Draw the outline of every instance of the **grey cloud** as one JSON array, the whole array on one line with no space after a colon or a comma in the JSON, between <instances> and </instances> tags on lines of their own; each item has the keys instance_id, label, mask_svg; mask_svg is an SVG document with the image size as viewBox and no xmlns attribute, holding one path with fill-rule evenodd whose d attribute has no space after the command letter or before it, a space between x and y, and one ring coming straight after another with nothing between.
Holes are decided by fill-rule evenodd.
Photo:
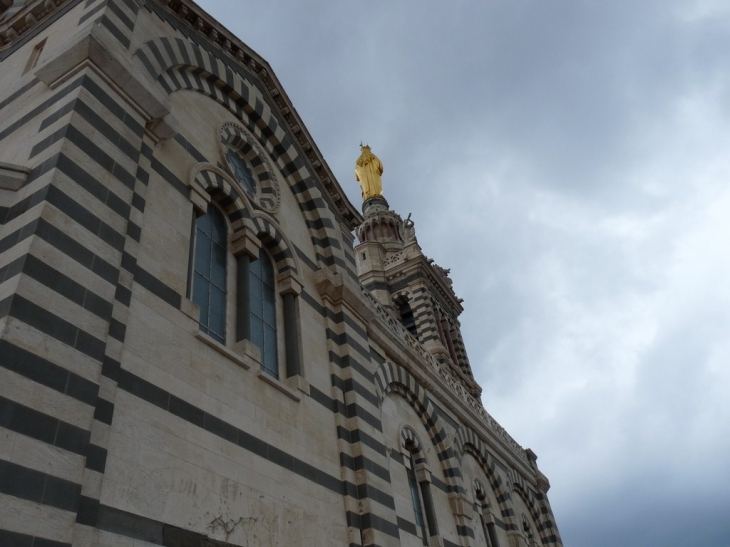
<instances>
[{"instance_id":1,"label":"grey cloud","mask_svg":"<svg viewBox=\"0 0 730 547\"><path fill-rule=\"evenodd\" d=\"M730 408L728 404L730 347L730 252L727 247L730 167L730 9L718 0L517 1L281 2L200 1L202 5L269 61L353 203L359 204L359 190L352 173L360 139L370 143L385 164L384 189L391 206L404 216L412 211L423 251L451 270L457 293L466 299L462 326L474 372L484 388L484 405L519 442L534 449L553 485L550 496L565 543L577 547L730 546L727 485L730 481Z\"/></svg>"}]
</instances>

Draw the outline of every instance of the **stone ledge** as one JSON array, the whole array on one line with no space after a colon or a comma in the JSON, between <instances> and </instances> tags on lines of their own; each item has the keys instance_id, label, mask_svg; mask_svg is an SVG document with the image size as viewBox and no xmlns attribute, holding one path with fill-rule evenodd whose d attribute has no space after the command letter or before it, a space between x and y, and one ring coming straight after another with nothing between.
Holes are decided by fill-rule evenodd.
<instances>
[{"instance_id":1,"label":"stone ledge","mask_svg":"<svg viewBox=\"0 0 730 547\"><path fill-rule=\"evenodd\" d=\"M200 308L193 302L187 298L183 298L181 302L180 310L197 324L199 323L200 315Z\"/></svg>"},{"instance_id":2,"label":"stone ledge","mask_svg":"<svg viewBox=\"0 0 730 547\"><path fill-rule=\"evenodd\" d=\"M16 191L24 186L30 173L30 169L18 165L0 162L0 189Z\"/></svg>"},{"instance_id":3,"label":"stone ledge","mask_svg":"<svg viewBox=\"0 0 730 547\"><path fill-rule=\"evenodd\" d=\"M315 272L315 282L320 295L326 297L336 305L344 303L348 305L351 310L358 315L363 322L367 324L374 320L376 315L369 305L365 297L359 284L344 276L342 272L338 271L333 268L323 268Z\"/></svg>"},{"instance_id":4,"label":"stone ledge","mask_svg":"<svg viewBox=\"0 0 730 547\"><path fill-rule=\"evenodd\" d=\"M224 345L205 334L199 331L194 334L196 338L210 347L228 358L246 370L250 369L250 365L238 354L232 351Z\"/></svg>"},{"instance_id":5,"label":"stone ledge","mask_svg":"<svg viewBox=\"0 0 730 547\"><path fill-rule=\"evenodd\" d=\"M309 396L311 392L309 383L303 376L299 375L295 375L286 379L285 382L287 386L294 390L298 390L305 394Z\"/></svg>"},{"instance_id":6,"label":"stone ledge","mask_svg":"<svg viewBox=\"0 0 730 547\"><path fill-rule=\"evenodd\" d=\"M260 370L255 372L259 379L270 385L283 393L295 401L299 402L301 398L297 392L280 381Z\"/></svg>"},{"instance_id":7,"label":"stone ledge","mask_svg":"<svg viewBox=\"0 0 730 547\"><path fill-rule=\"evenodd\" d=\"M167 117L170 113L170 100L160 85L156 82L143 70L128 60L128 53L124 51L97 26L93 26L89 34L78 37L74 36L70 41L57 47L54 56L45 61L35 69L34 73L36 77L50 87L55 89L88 60L107 78L123 92L131 103L143 114L148 122L152 122L150 130L158 129L161 138L168 137L175 129L175 123Z\"/></svg>"}]
</instances>

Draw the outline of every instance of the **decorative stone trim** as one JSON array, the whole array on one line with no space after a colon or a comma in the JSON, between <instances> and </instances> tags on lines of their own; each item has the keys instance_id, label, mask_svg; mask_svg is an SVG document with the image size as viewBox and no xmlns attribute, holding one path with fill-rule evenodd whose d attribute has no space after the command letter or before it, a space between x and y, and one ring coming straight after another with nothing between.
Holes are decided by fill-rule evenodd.
<instances>
[{"instance_id":1,"label":"decorative stone trim","mask_svg":"<svg viewBox=\"0 0 730 547\"><path fill-rule=\"evenodd\" d=\"M244 66L258 77L271 96L281 119L295 137L322 185L346 222L350 230L354 230L363 221L359 211L346 199L341 199L345 194L315 143L268 63L232 33L222 26L195 3L188 0L160 0L170 12L197 33L205 37L230 58L231 63Z\"/></svg>"},{"instance_id":2,"label":"decorative stone trim","mask_svg":"<svg viewBox=\"0 0 730 547\"><path fill-rule=\"evenodd\" d=\"M170 94L183 88L201 93L215 100L230 112L259 140L259 144L268 152L279 173L290 187L309 225L308 230L315 248L318 264L346 263L347 254L341 243L345 237L337 219L337 223L322 223L316 227L322 217L329 217L338 210L328 203L328 195L316 182L316 177L302 153L303 145L298 146L291 134L281 122L270 103L270 99L244 70L238 71L239 65L231 63L215 49L216 55L199 45L196 35L186 39L161 37L142 44L133 55L141 64L141 69L160 84L163 91ZM332 198L339 196L348 207L353 208L341 193ZM160 13L156 6L158 15L168 17ZM262 209L259 214L266 215Z\"/></svg>"},{"instance_id":3,"label":"decorative stone trim","mask_svg":"<svg viewBox=\"0 0 730 547\"><path fill-rule=\"evenodd\" d=\"M12 7L0 18L0 51L10 46L19 39L41 23L49 16L65 3L73 0L28 0L24 5Z\"/></svg>"}]
</instances>

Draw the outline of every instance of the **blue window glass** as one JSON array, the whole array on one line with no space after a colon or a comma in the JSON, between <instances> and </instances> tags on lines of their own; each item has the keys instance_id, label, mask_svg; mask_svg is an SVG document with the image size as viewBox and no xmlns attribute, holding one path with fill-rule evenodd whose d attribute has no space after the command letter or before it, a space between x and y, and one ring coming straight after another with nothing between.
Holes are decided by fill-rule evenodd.
<instances>
[{"instance_id":1,"label":"blue window glass","mask_svg":"<svg viewBox=\"0 0 730 547\"><path fill-rule=\"evenodd\" d=\"M422 538L424 545L428 545L425 522L419 491L419 487L413 467L414 465L413 459L411 457L411 466L407 468L407 472L410 491L416 524L420 529L422 533Z\"/></svg>"},{"instance_id":2,"label":"blue window glass","mask_svg":"<svg viewBox=\"0 0 730 547\"><path fill-rule=\"evenodd\" d=\"M252 173L245 163L242 157L234 150L229 150L226 154L226 158L231 168L236 179L249 194L255 194L255 185Z\"/></svg>"},{"instance_id":3,"label":"blue window glass","mask_svg":"<svg viewBox=\"0 0 730 547\"><path fill-rule=\"evenodd\" d=\"M278 364L276 314L276 303L275 280L273 263L265 251L261 251L259 259L250 263L250 271L251 341L261 349L261 370L275 378L279 379Z\"/></svg>"},{"instance_id":4,"label":"blue window glass","mask_svg":"<svg viewBox=\"0 0 730 547\"><path fill-rule=\"evenodd\" d=\"M226 294L226 262L227 228L226 222L221 212L211 205L207 213L196 220L196 231L194 265L192 301L200 307L200 318L199 322L200 330L220 342L225 344Z\"/></svg>"}]
</instances>

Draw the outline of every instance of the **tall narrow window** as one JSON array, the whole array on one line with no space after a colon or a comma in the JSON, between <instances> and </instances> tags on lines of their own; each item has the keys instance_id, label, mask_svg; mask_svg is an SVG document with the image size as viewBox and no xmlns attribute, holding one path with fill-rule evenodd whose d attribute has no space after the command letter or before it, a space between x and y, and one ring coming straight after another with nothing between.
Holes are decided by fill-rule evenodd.
<instances>
[{"instance_id":1,"label":"tall narrow window","mask_svg":"<svg viewBox=\"0 0 730 547\"><path fill-rule=\"evenodd\" d=\"M482 532L484 536L486 544L487 547L492 547L492 544L489 538L489 532L482 513L480 511L479 514L479 519L481 524Z\"/></svg>"},{"instance_id":2,"label":"tall narrow window","mask_svg":"<svg viewBox=\"0 0 730 547\"><path fill-rule=\"evenodd\" d=\"M399 309L403 326L415 337L417 337L417 329L414 315L412 309L407 301L404 301L399 304Z\"/></svg>"},{"instance_id":3,"label":"tall narrow window","mask_svg":"<svg viewBox=\"0 0 730 547\"><path fill-rule=\"evenodd\" d=\"M23 73L24 74L36 66L45 46L47 39L43 39L43 40L34 46Z\"/></svg>"},{"instance_id":4,"label":"tall narrow window","mask_svg":"<svg viewBox=\"0 0 730 547\"><path fill-rule=\"evenodd\" d=\"M421 530L423 543L424 545L428 545L428 538L426 532L425 522L419 490L419 486L415 475L413 458L410 458L410 466L407 466L407 473L410 491L414 512L417 527Z\"/></svg>"},{"instance_id":5,"label":"tall narrow window","mask_svg":"<svg viewBox=\"0 0 730 547\"><path fill-rule=\"evenodd\" d=\"M210 206L207 213L198 218L196 222L194 272L192 301L200 307L200 330L220 342L225 344L226 300L226 281L227 225L222 213L214 207Z\"/></svg>"},{"instance_id":6,"label":"tall narrow window","mask_svg":"<svg viewBox=\"0 0 730 547\"><path fill-rule=\"evenodd\" d=\"M500 547L499 541L497 535L493 518L490 513L489 504L485 490L479 479L474 479L474 488L477 501L479 517L486 541L487 547ZM485 518L485 514L489 514L489 522Z\"/></svg>"},{"instance_id":7,"label":"tall narrow window","mask_svg":"<svg viewBox=\"0 0 730 547\"><path fill-rule=\"evenodd\" d=\"M275 378L279 379L278 362L276 314L276 299L275 280L273 264L267 253L262 250L259 259L250 263L250 318L251 340L261 351L261 370Z\"/></svg>"}]
</instances>

